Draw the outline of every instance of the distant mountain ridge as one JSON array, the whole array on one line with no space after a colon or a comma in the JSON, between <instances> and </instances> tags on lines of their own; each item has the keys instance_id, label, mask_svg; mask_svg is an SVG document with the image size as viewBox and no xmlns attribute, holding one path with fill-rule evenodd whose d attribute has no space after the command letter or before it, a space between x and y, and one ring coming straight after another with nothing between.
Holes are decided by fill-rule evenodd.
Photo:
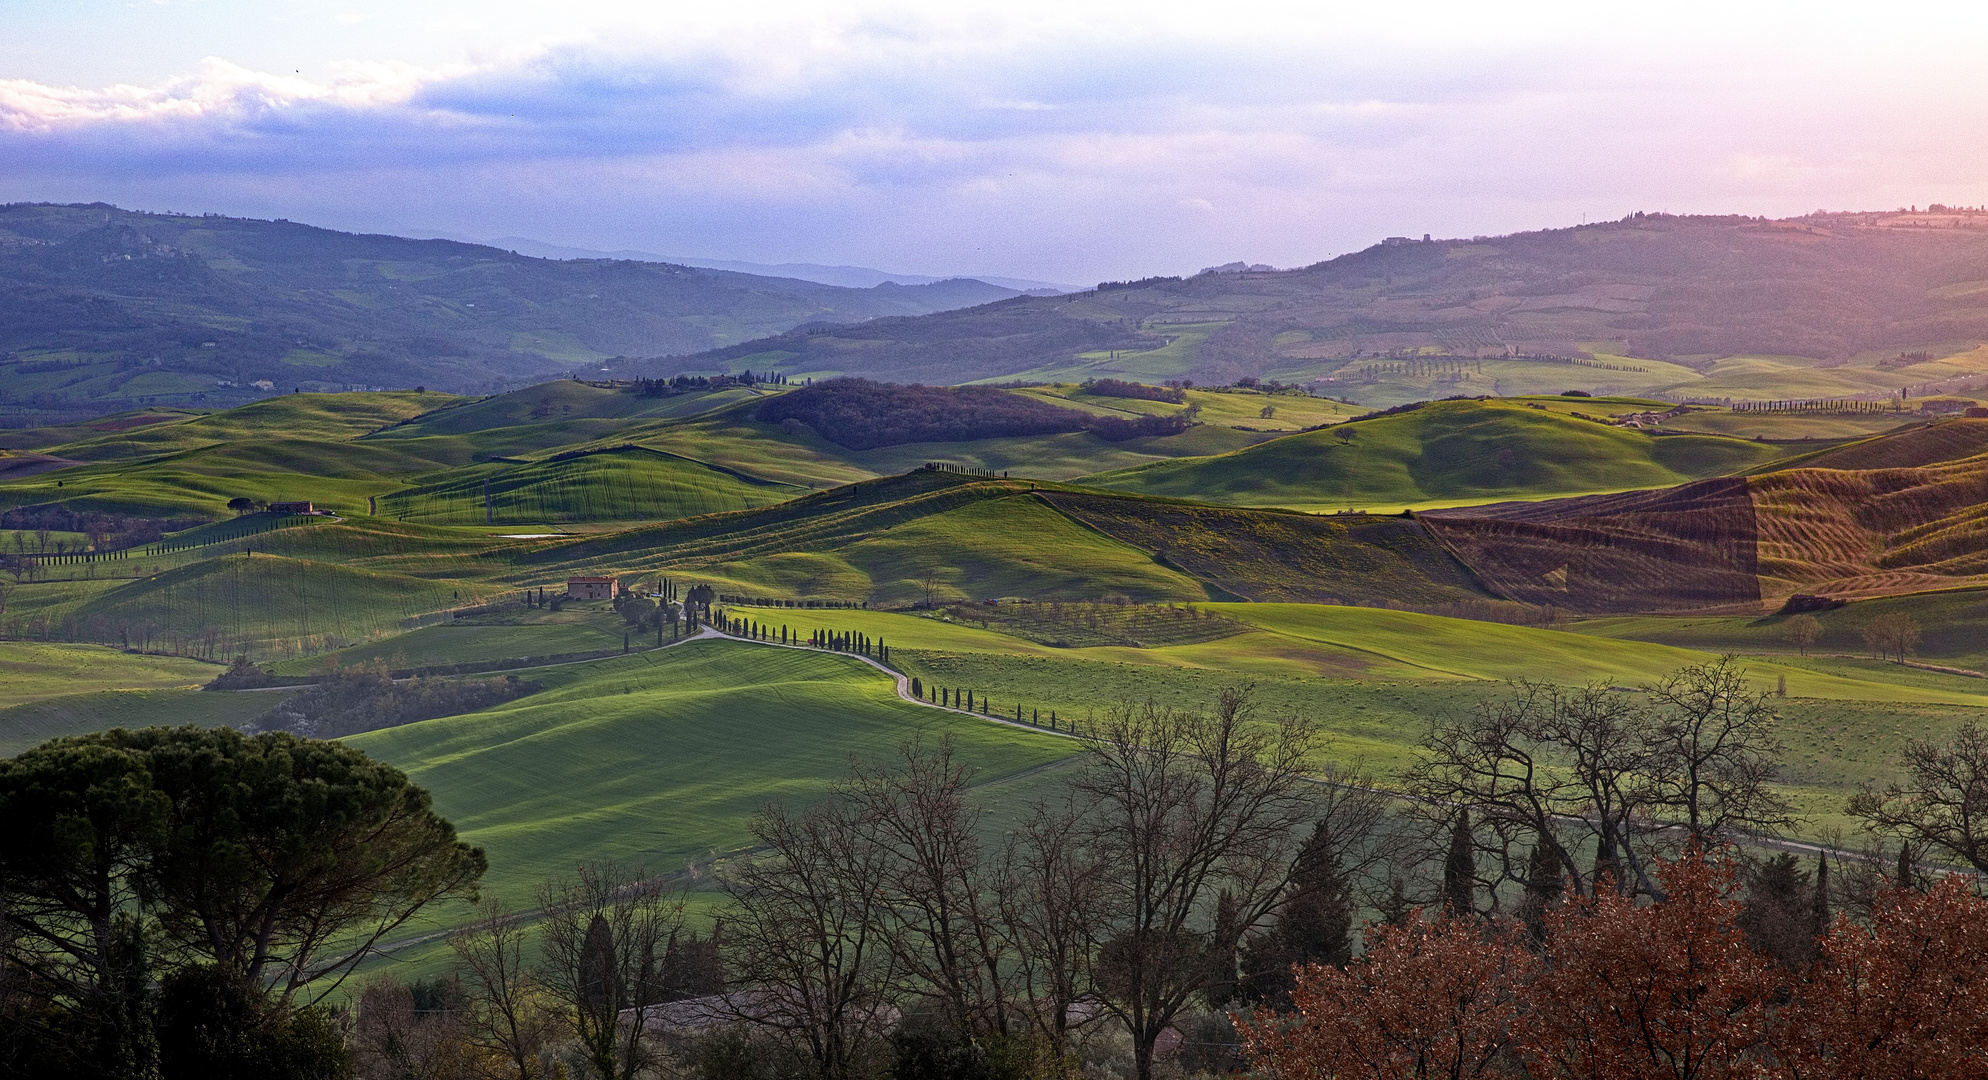
<instances>
[{"instance_id":1,"label":"distant mountain ridge","mask_svg":"<svg viewBox=\"0 0 1988 1080\"><path fill-rule=\"evenodd\" d=\"M556 259L613 259L667 263L774 277L785 277L850 288L873 288L883 284L918 285L961 280L979 281L1024 293L1052 296L1085 290L1085 286L982 274L935 276L902 273L857 266L808 263L766 264L742 261L669 256L633 249L606 251L550 244L526 237L501 237L488 240L489 245L537 257Z\"/></svg>"},{"instance_id":2,"label":"distant mountain ridge","mask_svg":"<svg viewBox=\"0 0 1988 1080\"><path fill-rule=\"evenodd\" d=\"M137 404L232 405L274 392L425 386L453 391L485 391L574 371L594 371L614 356L692 353L808 325L836 325L978 305L1021 295L1017 290L968 279L856 288L663 263L622 260L548 260L478 244L338 232L293 222L129 211L108 205L0 205L0 416L123 409Z\"/></svg>"},{"instance_id":3,"label":"distant mountain ridge","mask_svg":"<svg viewBox=\"0 0 1988 1080\"><path fill-rule=\"evenodd\" d=\"M832 372L903 381L1120 378L1224 384L1246 376L1320 385L1331 394L1383 405L1459 394L1550 393L1567 386L1608 392L1766 398L1883 395L1908 385L1956 389L1955 380L1988 375L1976 362L1940 363L1988 341L1988 211L1823 214L1793 219L1633 214L1619 221L1472 239L1389 240L1306 268L1280 271L1233 263L1190 276L1103 283L1096 290L1058 297L1020 297L988 307L780 335L688 356L625 363L632 372L708 371L744 363L792 374ZM1720 360L1751 356L1797 373L1772 385Z\"/></svg>"}]
</instances>

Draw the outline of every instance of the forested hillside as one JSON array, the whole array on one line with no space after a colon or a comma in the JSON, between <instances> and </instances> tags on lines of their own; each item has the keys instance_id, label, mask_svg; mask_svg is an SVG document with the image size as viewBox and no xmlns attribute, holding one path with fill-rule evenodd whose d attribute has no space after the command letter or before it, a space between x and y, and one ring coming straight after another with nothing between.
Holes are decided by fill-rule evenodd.
<instances>
[{"instance_id":1,"label":"forested hillside","mask_svg":"<svg viewBox=\"0 0 1988 1080\"><path fill-rule=\"evenodd\" d=\"M237 404L273 390L430 387L462 392L588 366L613 356L689 353L782 331L803 323L832 324L988 303L1017 293L971 279L859 289L666 264L612 260L547 261L477 244L343 233L293 222L133 212L106 205L12 204L0 212L0 410L106 411L99 403Z\"/></svg>"}]
</instances>

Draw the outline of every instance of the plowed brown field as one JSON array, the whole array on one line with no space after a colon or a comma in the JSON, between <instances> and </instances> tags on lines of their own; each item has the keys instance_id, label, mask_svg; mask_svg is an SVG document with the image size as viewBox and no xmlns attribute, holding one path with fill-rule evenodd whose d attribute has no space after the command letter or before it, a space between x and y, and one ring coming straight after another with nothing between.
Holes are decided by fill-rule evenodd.
<instances>
[{"instance_id":1,"label":"plowed brown field","mask_svg":"<svg viewBox=\"0 0 1988 1080\"><path fill-rule=\"evenodd\" d=\"M1959 420L1826 452L1795 467L1751 477L1708 480L1667 490L1434 511L1421 515L1425 526L1490 588L1511 599L1593 613L1773 608L1795 592L1853 599L1988 584L1988 420Z\"/></svg>"}]
</instances>

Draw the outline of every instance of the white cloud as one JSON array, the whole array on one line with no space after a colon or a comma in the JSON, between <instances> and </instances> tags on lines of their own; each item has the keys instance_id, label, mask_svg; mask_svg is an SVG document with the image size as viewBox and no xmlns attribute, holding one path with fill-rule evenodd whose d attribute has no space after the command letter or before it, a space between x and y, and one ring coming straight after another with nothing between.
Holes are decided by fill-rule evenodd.
<instances>
[{"instance_id":1,"label":"white cloud","mask_svg":"<svg viewBox=\"0 0 1988 1080\"><path fill-rule=\"evenodd\" d=\"M385 61L343 63L334 78L326 82L247 69L215 56L203 59L196 73L153 87L119 85L97 90L49 86L25 80L0 80L0 130L28 133L46 133L92 125L238 117L310 103L327 104L357 109L403 104L424 85L442 76L401 63Z\"/></svg>"},{"instance_id":2,"label":"white cloud","mask_svg":"<svg viewBox=\"0 0 1988 1080\"><path fill-rule=\"evenodd\" d=\"M95 198L377 227L385 214L467 235L521 234L586 245L1098 281L1241 259L1294 266L1392 234L1499 232L1644 209L1770 213L1935 201L1988 202L1987 150L1974 135L1988 120L1988 93L1960 77L1970 15L1908 54L1901 31L1862 32L1765 8L1656 17L1656 9L1438 4L1289 7L1246 0L1231 4L690 5L350 0L300 0L293 9L364 34L404 34L409 46L374 61L319 65L317 77L211 58L158 85L85 89L26 79L0 81L0 198Z\"/></svg>"}]
</instances>

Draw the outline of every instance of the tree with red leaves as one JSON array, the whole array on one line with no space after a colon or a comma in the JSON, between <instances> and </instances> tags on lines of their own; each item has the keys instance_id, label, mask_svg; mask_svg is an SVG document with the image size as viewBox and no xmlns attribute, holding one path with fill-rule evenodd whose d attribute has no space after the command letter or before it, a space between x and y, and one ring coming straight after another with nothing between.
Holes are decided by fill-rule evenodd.
<instances>
[{"instance_id":1,"label":"tree with red leaves","mask_svg":"<svg viewBox=\"0 0 1988 1080\"><path fill-rule=\"evenodd\" d=\"M1878 897L1867 926L1840 915L1830 926L1817 960L1790 971L1749 946L1741 929L1734 862L1688 850L1683 858L1656 866L1667 899L1646 905L1606 887L1547 911L1540 945L1518 924L1445 913L1431 921L1418 910L1400 924L1368 927L1365 955L1342 969L1315 965L1298 970L1291 1014L1261 1012L1236 1024L1252 1057L1269 1075L1292 1078L1526 1078L1530 1080L1725 1080L1977 1080L1988 1069L1988 900L1974 893L1972 879L1949 877L1926 892L1895 888Z\"/></svg>"},{"instance_id":2,"label":"tree with red leaves","mask_svg":"<svg viewBox=\"0 0 1988 1080\"><path fill-rule=\"evenodd\" d=\"M1771 1038L1779 1077L1788 1080L1957 1080L1988 1076L1988 982L1979 975L1988 954L1988 901L1972 893L1968 880L1950 876L1925 893L1904 889L1888 891L1878 900L1867 928L1839 915L1823 945L1824 961L1812 969L1789 1006L1781 1012Z\"/></svg>"},{"instance_id":3,"label":"tree with red leaves","mask_svg":"<svg viewBox=\"0 0 1988 1080\"><path fill-rule=\"evenodd\" d=\"M1538 966L1535 955L1511 929L1472 917L1445 915L1431 923L1418 912L1402 926L1379 924L1367 928L1365 956L1342 969L1313 964L1299 970L1291 997L1296 1015L1265 1013L1236 1023L1249 1053L1279 1076L1388 1079L1404 1078L1462 1078L1511 1076L1506 1055L1520 1024L1522 992Z\"/></svg>"},{"instance_id":4,"label":"tree with red leaves","mask_svg":"<svg viewBox=\"0 0 1988 1080\"><path fill-rule=\"evenodd\" d=\"M1737 923L1742 906L1733 899L1735 870L1729 861L1708 859L1696 849L1657 870L1667 899L1648 906L1604 888L1547 913L1541 972L1528 988L1530 1010L1515 1048L1532 1076L1590 1080L1647 1080L1656 1076L1691 1080L1760 1075L1753 1050L1765 1038L1769 1003L1775 987L1768 960L1748 946Z\"/></svg>"}]
</instances>

